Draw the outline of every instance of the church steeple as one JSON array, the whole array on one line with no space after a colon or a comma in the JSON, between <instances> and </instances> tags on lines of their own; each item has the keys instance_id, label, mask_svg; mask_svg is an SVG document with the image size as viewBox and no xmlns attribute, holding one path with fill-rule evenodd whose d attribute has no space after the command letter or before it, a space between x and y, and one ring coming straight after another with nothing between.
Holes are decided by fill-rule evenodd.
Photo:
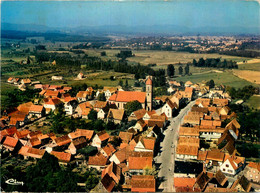
<instances>
[{"instance_id":1,"label":"church steeple","mask_svg":"<svg viewBox=\"0 0 260 193\"><path fill-rule=\"evenodd\" d=\"M147 111L151 111L152 109L152 89L153 91L152 82L152 77L148 76L146 82L146 109Z\"/></svg>"}]
</instances>

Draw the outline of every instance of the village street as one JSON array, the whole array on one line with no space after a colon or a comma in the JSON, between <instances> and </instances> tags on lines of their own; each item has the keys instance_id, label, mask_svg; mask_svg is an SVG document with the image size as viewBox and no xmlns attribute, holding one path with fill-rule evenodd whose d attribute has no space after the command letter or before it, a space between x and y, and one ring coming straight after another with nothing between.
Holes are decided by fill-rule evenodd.
<instances>
[{"instance_id":1,"label":"village street","mask_svg":"<svg viewBox=\"0 0 260 193\"><path fill-rule=\"evenodd\" d=\"M161 164L160 167L159 174L158 172L158 177L162 179L162 183L159 186L159 191L168 192L174 192L173 185L174 166L175 152L177 142L178 138L178 134L179 128L185 115L191 110L191 108L195 103L195 101L192 101L184 108L179 112L178 116L170 119L170 123L168 127L164 132L165 137L163 141L160 145L161 147L161 154L160 154L156 157L155 158L155 163L157 164Z\"/></svg>"}]
</instances>

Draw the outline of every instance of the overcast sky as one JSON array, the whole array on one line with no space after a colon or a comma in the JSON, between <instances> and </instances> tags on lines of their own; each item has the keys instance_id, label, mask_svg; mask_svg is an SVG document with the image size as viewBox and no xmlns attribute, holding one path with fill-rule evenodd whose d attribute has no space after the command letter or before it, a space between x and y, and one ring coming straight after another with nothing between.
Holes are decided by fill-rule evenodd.
<instances>
[{"instance_id":1,"label":"overcast sky","mask_svg":"<svg viewBox=\"0 0 260 193\"><path fill-rule=\"evenodd\" d=\"M171 1L151 1L147 2L127 1L100 1L96 2L86 1L84 2L80 1L74 2L62 1L49 2L51 1L25 1L21 2L15 1L7 1L1 3L1 22L20 24L39 24L54 27L66 27L89 26L116 25L126 25L130 26L141 25L174 25L194 27L210 26L215 27L228 27L232 28L232 26L260 27L260 19L259 17L260 7L259 3L255 1L237 0L173 0Z\"/></svg>"}]
</instances>

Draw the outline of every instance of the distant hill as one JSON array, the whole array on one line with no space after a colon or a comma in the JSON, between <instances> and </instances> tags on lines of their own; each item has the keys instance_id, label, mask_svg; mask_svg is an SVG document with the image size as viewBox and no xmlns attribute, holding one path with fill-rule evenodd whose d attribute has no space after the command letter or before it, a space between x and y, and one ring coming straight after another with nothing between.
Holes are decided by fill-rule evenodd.
<instances>
[{"instance_id":1,"label":"distant hill","mask_svg":"<svg viewBox=\"0 0 260 193\"><path fill-rule=\"evenodd\" d=\"M63 32L68 34L72 33L79 34L104 35L113 34L129 34L158 35L164 35L168 34L175 35L197 35L198 33L202 35L237 35L242 33L245 34L260 34L260 28L253 27L251 28L247 28L239 26L231 28L229 26L225 27L213 27L209 26L201 27L194 28L189 26L162 25L142 26L131 26L121 25L87 26L81 26L73 28L55 28L42 25L28 24L21 24L1 23L1 29L6 31L9 30L15 31L38 32Z\"/></svg>"}]
</instances>

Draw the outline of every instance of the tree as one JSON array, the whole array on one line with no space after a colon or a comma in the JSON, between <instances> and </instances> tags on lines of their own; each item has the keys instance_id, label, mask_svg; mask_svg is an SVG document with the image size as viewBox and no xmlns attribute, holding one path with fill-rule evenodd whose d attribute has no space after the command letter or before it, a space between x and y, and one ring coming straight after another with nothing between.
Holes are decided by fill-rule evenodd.
<instances>
[{"instance_id":1,"label":"tree","mask_svg":"<svg viewBox=\"0 0 260 193\"><path fill-rule=\"evenodd\" d=\"M126 115L129 116L132 112L137 110L142 109L142 106L140 102L136 100L135 101L127 102L125 106Z\"/></svg>"},{"instance_id":2,"label":"tree","mask_svg":"<svg viewBox=\"0 0 260 193\"><path fill-rule=\"evenodd\" d=\"M185 74L187 74L188 76L189 72L189 66L188 63L185 67Z\"/></svg>"},{"instance_id":3,"label":"tree","mask_svg":"<svg viewBox=\"0 0 260 193\"><path fill-rule=\"evenodd\" d=\"M119 84L121 86L123 86L123 82L122 79L120 79Z\"/></svg>"},{"instance_id":4,"label":"tree","mask_svg":"<svg viewBox=\"0 0 260 193\"><path fill-rule=\"evenodd\" d=\"M102 51L101 54L101 56L106 56L106 52L104 51Z\"/></svg>"},{"instance_id":5,"label":"tree","mask_svg":"<svg viewBox=\"0 0 260 193\"><path fill-rule=\"evenodd\" d=\"M113 140L112 140L108 143L110 143L115 147L113 148L119 147L122 142L121 138L120 138L116 136L115 137L114 135Z\"/></svg>"},{"instance_id":6,"label":"tree","mask_svg":"<svg viewBox=\"0 0 260 193\"><path fill-rule=\"evenodd\" d=\"M151 175L156 177L158 173L158 172L155 167L154 165L151 169L149 166L147 166L144 168L144 172L143 175Z\"/></svg>"},{"instance_id":7,"label":"tree","mask_svg":"<svg viewBox=\"0 0 260 193\"><path fill-rule=\"evenodd\" d=\"M182 66L179 66L179 74L182 75L183 74L183 70Z\"/></svg>"},{"instance_id":8,"label":"tree","mask_svg":"<svg viewBox=\"0 0 260 193\"><path fill-rule=\"evenodd\" d=\"M125 87L128 88L129 84L128 85L128 80L126 79L125 83Z\"/></svg>"},{"instance_id":9,"label":"tree","mask_svg":"<svg viewBox=\"0 0 260 193\"><path fill-rule=\"evenodd\" d=\"M214 79L213 81L212 79L206 83L207 87L208 85L210 89L215 87Z\"/></svg>"},{"instance_id":10,"label":"tree","mask_svg":"<svg viewBox=\"0 0 260 193\"><path fill-rule=\"evenodd\" d=\"M173 64L169 64L167 67L167 74L169 77L173 77L175 73L175 69Z\"/></svg>"},{"instance_id":11,"label":"tree","mask_svg":"<svg viewBox=\"0 0 260 193\"><path fill-rule=\"evenodd\" d=\"M93 120L97 120L97 111L96 111L92 109L91 110L88 115L88 119L89 119L93 121Z\"/></svg>"},{"instance_id":12,"label":"tree","mask_svg":"<svg viewBox=\"0 0 260 193\"><path fill-rule=\"evenodd\" d=\"M30 57L28 55L27 60L27 64L30 64Z\"/></svg>"},{"instance_id":13,"label":"tree","mask_svg":"<svg viewBox=\"0 0 260 193\"><path fill-rule=\"evenodd\" d=\"M97 98L99 101L106 101L105 93L100 93Z\"/></svg>"}]
</instances>

